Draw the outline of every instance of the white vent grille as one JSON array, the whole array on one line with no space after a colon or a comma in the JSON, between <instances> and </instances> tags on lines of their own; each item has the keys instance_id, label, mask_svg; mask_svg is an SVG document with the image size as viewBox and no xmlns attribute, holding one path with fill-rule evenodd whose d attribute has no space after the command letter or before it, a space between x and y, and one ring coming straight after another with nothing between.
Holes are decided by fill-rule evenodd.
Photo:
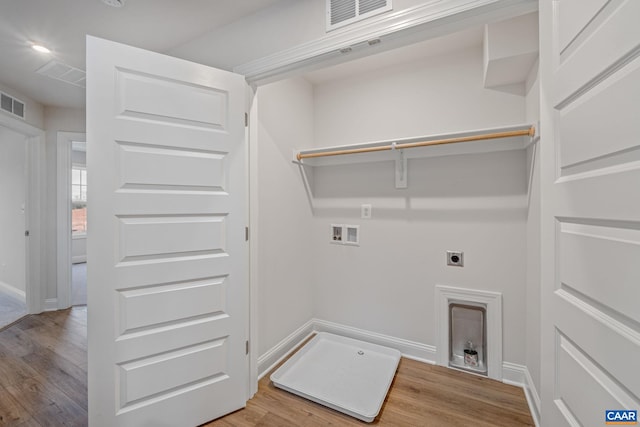
<instances>
[{"instance_id":1,"label":"white vent grille","mask_svg":"<svg viewBox=\"0 0 640 427\"><path fill-rule=\"evenodd\" d=\"M82 70L54 60L52 60L36 71L39 74L83 88L86 87L86 73Z\"/></svg>"},{"instance_id":2,"label":"white vent grille","mask_svg":"<svg viewBox=\"0 0 640 427\"><path fill-rule=\"evenodd\" d=\"M352 19L356 17L356 0L330 0L330 25L334 26L347 20Z\"/></svg>"},{"instance_id":3,"label":"white vent grille","mask_svg":"<svg viewBox=\"0 0 640 427\"><path fill-rule=\"evenodd\" d=\"M24 102L18 100L7 94L0 92L0 106L1 110L5 111L24 120L25 117L25 106Z\"/></svg>"},{"instance_id":4,"label":"white vent grille","mask_svg":"<svg viewBox=\"0 0 640 427\"><path fill-rule=\"evenodd\" d=\"M390 10L392 9L392 0L326 0L326 5L327 9L326 14L327 18L326 22L327 32L370 17Z\"/></svg>"},{"instance_id":5,"label":"white vent grille","mask_svg":"<svg viewBox=\"0 0 640 427\"><path fill-rule=\"evenodd\" d=\"M359 13L361 16L374 11L378 11L387 7L387 0L360 0L359 5Z\"/></svg>"}]
</instances>

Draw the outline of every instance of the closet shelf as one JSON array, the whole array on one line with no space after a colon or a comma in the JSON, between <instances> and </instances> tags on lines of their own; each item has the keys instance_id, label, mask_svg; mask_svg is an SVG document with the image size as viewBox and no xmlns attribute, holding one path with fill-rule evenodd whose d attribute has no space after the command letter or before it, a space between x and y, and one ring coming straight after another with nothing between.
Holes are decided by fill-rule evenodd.
<instances>
[{"instance_id":1,"label":"closet shelf","mask_svg":"<svg viewBox=\"0 0 640 427\"><path fill-rule=\"evenodd\" d=\"M300 151L294 154L294 163L309 166L317 166L395 160L395 188L407 188L407 160L411 158L418 158L462 154L482 153L513 150L524 150L535 138L535 127L530 124L524 124L488 129L476 130L445 134L400 139L307 150Z\"/></svg>"},{"instance_id":2,"label":"closet shelf","mask_svg":"<svg viewBox=\"0 0 640 427\"><path fill-rule=\"evenodd\" d=\"M415 158L459 154L525 149L531 141L535 135L535 127L530 124L503 127L435 135L399 139L306 150L302 150L295 154L295 160L305 165L316 166L389 160L395 160L398 153L403 153L405 158Z\"/></svg>"}]
</instances>

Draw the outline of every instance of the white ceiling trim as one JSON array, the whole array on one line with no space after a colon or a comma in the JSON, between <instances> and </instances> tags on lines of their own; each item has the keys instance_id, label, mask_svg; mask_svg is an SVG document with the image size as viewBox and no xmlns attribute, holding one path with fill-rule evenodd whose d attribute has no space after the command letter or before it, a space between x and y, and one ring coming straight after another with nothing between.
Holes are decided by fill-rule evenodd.
<instances>
[{"instance_id":1,"label":"white ceiling trim","mask_svg":"<svg viewBox=\"0 0 640 427\"><path fill-rule=\"evenodd\" d=\"M455 0L445 1L435 0L419 6L374 17L362 22L332 32L323 37L235 67L234 72L244 75L247 81L253 85L266 84L299 73L328 65L332 65L376 52L447 34L477 25L536 11L538 7L538 0Z\"/></svg>"}]
</instances>

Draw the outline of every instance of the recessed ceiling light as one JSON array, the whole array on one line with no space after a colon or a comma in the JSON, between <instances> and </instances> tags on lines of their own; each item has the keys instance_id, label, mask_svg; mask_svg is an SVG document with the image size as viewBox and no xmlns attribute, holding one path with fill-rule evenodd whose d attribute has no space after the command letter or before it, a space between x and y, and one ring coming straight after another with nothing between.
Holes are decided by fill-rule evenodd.
<instances>
[{"instance_id":1,"label":"recessed ceiling light","mask_svg":"<svg viewBox=\"0 0 640 427\"><path fill-rule=\"evenodd\" d=\"M38 52L47 54L51 52L48 48L42 45L38 44L32 44L32 46L31 47Z\"/></svg>"},{"instance_id":2,"label":"recessed ceiling light","mask_svg":"<svg viewBox=\"0 0 640 427\"><path fill-rule=\"evenodd\" d=\"M104 3L110 6L119 8L120 7L124 6L125 0L102 0L103 2Z\"/></svg>"}]
</instances>

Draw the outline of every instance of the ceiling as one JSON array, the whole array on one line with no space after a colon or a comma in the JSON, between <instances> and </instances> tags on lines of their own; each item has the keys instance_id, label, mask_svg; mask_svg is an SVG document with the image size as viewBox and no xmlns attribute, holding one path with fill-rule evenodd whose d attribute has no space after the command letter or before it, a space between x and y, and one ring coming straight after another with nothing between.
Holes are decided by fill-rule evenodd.
<instances>
[{"instance_id":1,"label":"ceiling","mask_svg":"<svg viewBox=\"0 0 640 427\"><path fill-rule=\"evenodd\" d=\"M164 52L204 34L274 4L278 0L127 0L123 8L109 7L100 0L0 0L0 84L15 90L45 105L80 108L85 105L85 89L34 73L52 59L85 71L85 35L88 34L159 52ZM30 48L32 42L42 43L52 50L51 54L41 54Z\"/></svg>"},{"instance_id":2,"label":"ceiling","mask_svg":"<svg viewBox=\"0 0 640 427\"><path fill-rule=\"evenodd\" d=\"M123 8L113 8L98 0L0 0L0 84L15 90L46 106L81 108L85 105L85 89L35 73L52 60L85 70L85 35L89 34L157 52L167 52L209 32L274 4L279 0L127 0ZM388 67L394 64L409 62L473 46L480 46L482 42L482 28L468 30L410 45L311 72L305 76L312 84L320 84L333 79L350 77L363 71ZM51 54L40 54L29 47L34 42L42 43L52 50Z\"/></svg>"},{"instance_id":3,"label":"ceiling","mask_svg":"<svg viewBox=\"0 0 640 427\"><path fill-rule=\"evenodd\" d=\"M385 51L380 53L345 62L334 66L322 68L305 74L305 78L314 85L322 84L332 80L347 78L358 75L363 72L392 67L401 64L422 60L472 47L481 48L483 41L484 27L477 27L466 30Z\"/></svg>"}]
</instances>

